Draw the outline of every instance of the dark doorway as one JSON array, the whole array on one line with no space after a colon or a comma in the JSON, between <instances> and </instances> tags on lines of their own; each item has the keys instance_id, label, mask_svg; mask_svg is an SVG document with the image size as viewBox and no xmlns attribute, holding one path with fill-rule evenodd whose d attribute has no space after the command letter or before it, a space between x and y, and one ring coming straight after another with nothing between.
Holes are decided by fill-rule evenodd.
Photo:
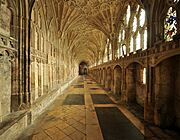
<instances>
[{"instance_id":1,"label":"dark doorway","mask_svg":"<svg viewBox=\"0 0 180 140\"><path fill-rule=\"evenodd\" d=\"M87 75L88 73L88 66L86 62L81 62L79 65L79 75Z\"/></svg>"}]
</instances>

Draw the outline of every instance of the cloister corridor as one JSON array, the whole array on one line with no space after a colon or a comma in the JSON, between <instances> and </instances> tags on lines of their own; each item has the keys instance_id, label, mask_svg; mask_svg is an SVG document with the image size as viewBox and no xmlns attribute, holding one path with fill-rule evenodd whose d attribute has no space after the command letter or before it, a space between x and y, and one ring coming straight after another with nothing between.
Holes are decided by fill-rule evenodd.
<instances>
[{"instance_id":1,"label":"cloister corridor","mask_svg":"<svg viewBox=\"0 0 180 140\"><path fill-rule=\"evenodd\" d=\"M35 122L31 127L27 128L17 140L145 140L145 135L147 139L158 140L158 136L148 129L145 129L144 124L134 115L127 109L122 105L117 103L115 97L104 90L100 84L98 84L88 76L80 76L73 81L73 82L64 92L64 94L60 95L45 111ZM154 128L156 132L158 129ZM165 135L160 136L164 137ZM159 129L159 133L161 130Z\"/></svg>"},{"instance_id":2,"label":"cloister corridor","mask_svg":"<svg viewBox=\"0 0 180 140\"><path fill-rule=\"evenodd\" d=\"M0 0L0 140L180 140L180 9L180 0Z\"/></svg>"}]
</instances>

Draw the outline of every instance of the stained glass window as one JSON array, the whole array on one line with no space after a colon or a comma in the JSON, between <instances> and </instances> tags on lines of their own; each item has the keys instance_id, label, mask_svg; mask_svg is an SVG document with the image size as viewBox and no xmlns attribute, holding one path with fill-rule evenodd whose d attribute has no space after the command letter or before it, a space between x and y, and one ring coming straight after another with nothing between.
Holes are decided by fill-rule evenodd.
<instances>
[{"instance_id":1,"label":"stained glass window","mask_svg":"<svg viewBox=\"0 0 180 140\"><path fill-rule=\"evenodd\" d=\"M177 15L176 10L175 10L171 7L170 7L167 13L166 20L165 18L164 25L164 37L166 41L170 41L173 40L173 36L176 35L177 31Z\"/></svg>"}]
</instances>

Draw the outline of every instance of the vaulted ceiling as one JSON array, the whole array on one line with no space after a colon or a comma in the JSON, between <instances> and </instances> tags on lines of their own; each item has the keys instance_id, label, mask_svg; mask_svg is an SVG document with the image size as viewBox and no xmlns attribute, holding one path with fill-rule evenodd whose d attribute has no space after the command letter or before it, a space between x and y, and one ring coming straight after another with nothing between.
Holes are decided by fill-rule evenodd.
<instances>
[{"instance_id":1,"label":"vaulted ceiling","mask_svg":"<svg viewBox=\"0 0 180 140\"><path fill-rule=\"evenodd\" d=\"M54 19L56 24L56 28L58 31L58 36L61 40L63 51L68 53L72 55L77 61L79 63L82 61L86 61L91 64L94 64L99 57L103 57L107 38L111 38L112 35L118 35L119 30L125 13L127 8L128 4L131 4L139 2L139 0L44 0L39 0L44 4L47 9L47 13L48 12L52 14L48 14L47 21L47 26L51 20Z\"/></svg>"}]
</instances>

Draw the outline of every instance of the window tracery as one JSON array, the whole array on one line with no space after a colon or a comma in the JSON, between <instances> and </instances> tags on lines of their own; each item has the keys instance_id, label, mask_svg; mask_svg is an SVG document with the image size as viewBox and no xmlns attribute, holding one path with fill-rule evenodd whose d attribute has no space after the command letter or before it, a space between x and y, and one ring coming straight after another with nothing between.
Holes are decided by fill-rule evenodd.
<instances>
[{"instance_id":1,"label":"window tracery","mask_svg":"<svg viewBox=\"0 0 180 140\"><path fill-rule=\"evenodd\" d=\"M126 24L128 24L130 19L131 14L130 7L128 4L126 19Z\"/></svg>"},{"instance_id":2,"label":"window tracery","mask_svg":"<svg viewBox=\"0 0 180 140\"><path fill-rule=\"evenodd\" d=\"M135 32L137 28L137 19L138 18L134 17L133 28L133 32Z\"/></svg>"},{"instance_id":3,"label":"window tracery","mask_svg":"<svg viewBox=\"0 0 180 140\"><path fill-rule=\"evenodd\" d=\"M124 52L123 54L119 53L119 55L123 55L127 54L134 52L134 54L137 50L141 49L143 50L147 49L147 36L146 19L146 13L144 9L142 9L138 4L133 12L133 7L131 11L131 7L130 4L127 8L127 11L125 15L124 16L126 20L124 22L123 26L120 31L119 42L119 50L123 50ZM133 20L130 20L131 19ZM125 37L126 36L128 37ZM125 48L126 47L128 48Z\"/></svg>"}]
</instances>

